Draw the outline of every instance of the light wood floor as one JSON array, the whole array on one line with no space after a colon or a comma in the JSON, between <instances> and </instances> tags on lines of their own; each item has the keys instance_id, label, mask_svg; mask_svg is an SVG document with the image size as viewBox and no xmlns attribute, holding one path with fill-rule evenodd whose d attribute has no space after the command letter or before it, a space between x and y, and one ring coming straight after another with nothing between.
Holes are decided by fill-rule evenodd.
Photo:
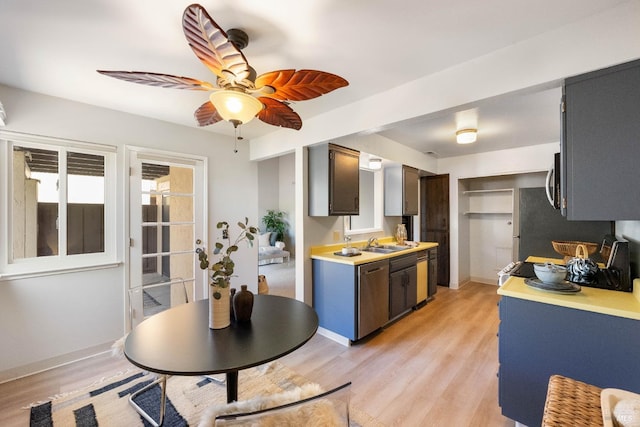
<instances>
[{"instance_id":1,"label":"light wood floor","mask_svg":"<svg viewBox=\"0 0 640 427\"><path fill-rule=\"evenodd\" d=\"M514 426L513 422L502 416L497 402L498 386L496 373L498 368L497 339L498 320L496 286L470 283L457 290L439 287L435 300L401 319L366 341L347 348L328 339L318 335L300 349L279 361L326 388L352 381L352 403L387 426ZM0 385L0 426L28 426L29 412L20 408L58 393L72 391L131 367L126 360L114 359L106 354Z\"/></svg>"}]
</instances>

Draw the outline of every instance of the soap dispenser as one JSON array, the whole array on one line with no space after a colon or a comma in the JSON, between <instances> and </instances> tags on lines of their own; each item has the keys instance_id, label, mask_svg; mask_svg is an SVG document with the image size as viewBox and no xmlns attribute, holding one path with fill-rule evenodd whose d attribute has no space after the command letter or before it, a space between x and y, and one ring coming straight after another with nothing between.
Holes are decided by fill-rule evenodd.
<instances>
[{"instance_id":1,"label":"soap dispenser","mask_svg":"<svg viewBox=\"0 0 640 427\"><path fill-rule=\"evenodd\" d=\"M347 255L355 253L355 248L352 248L351 245L351 237L349 236L345 236L344 241L345 239L345 247L342 248L342 253L345 255Z\"/></svg>"}]
</instances>

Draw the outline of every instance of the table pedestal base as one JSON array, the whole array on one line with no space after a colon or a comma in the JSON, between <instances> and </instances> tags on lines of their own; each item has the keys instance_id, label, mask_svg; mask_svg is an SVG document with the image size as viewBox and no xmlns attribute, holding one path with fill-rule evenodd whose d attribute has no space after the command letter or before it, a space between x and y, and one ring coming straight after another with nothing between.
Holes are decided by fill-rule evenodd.
<instances>
[{"instance_id":1,"label":"table pedestal base","mask_svg":"<svg viewBox=\"0 0 640 427\"><path fill-rule=\"evenodd\" d=\"M237 401L238 389L238 371L233 371L226 373L227 389L227 403L229 403Z\"/></svg>"}]
</instances>

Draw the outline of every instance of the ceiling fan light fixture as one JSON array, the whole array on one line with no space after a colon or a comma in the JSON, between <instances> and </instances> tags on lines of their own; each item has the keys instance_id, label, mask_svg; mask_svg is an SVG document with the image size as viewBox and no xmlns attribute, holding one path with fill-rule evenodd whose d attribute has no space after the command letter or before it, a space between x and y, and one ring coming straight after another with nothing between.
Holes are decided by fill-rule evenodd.
<instances>
[{"instance_id":1,"label":"ceiling fan light fixture","mask_svg":"<svg viewBox=\"0 0 640 427\"><path fill-rule=\"evenodd\" d=\"M467 144L475 142L477 138L477 129L461 129L463 130L458 130L456 133L456 140L458 144Z\"/></svg>"},{"instance_id":2,"label":"ceiling fan light fixture","mask_svg":"<svg viewBox=\"0 0 640 427\"><path fill-rule=\"evenodd\" d=\"M119 71L97 70L100 74L134 83L158 87L191 90L214 91L208 100L196 109L194 116L199 126L206 126L222 121L230 121L238 132L238 125L247 123L257 116L259 120L270 125L297 130L301 130L302 122L300 116L288 105L293 101L304 101L326 94L349 84L344 78L328 72L306 69L287 69L271 71L258 76L254 69L250 66L241 50L248 45L249 39L245 31L238 29L230 29L227 33L215 22L204 8L198 4L191 4L184 10L182 20L183 31L189 45L198 58L216 77L215 84L188 77L142 71Z\"/></svg>"},{"instance_id":3,"label":"ceiling fan light fixture","mask_svg":"<svg viewBox=\"0 0 640 427\"><path fill-rule=\"evenodd\" d=\"M234 123L245 124L252 120L263 108L263 104L257 99L250 95L240 91L227 89L210 93L210 100L221 117L225 120Z\"/></svg>"}]
</instances>

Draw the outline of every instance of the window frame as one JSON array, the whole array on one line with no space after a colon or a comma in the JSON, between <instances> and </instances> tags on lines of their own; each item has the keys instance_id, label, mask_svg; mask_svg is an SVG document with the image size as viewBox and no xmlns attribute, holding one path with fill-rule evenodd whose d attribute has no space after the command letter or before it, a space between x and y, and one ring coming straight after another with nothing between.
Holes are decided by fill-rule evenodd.
<instances>
[{"instance_id":1,"label":"window frame","mask_svg":"<svg viewBox=\"0 0 640 427\"><path fill-rule=\"evenodd\" d=\"M25 134L0 130L0 142L2 149L0 155L0 178L3 182L0 186L0 200L2 204L0 211L0 229L5 238L0 241L0 279L28 277L108 267L117 265L117 231L116 224L117 202L116 198L117 180L117 146L112 146L52 137ZM65 158L61 165L65 166L64 170L59 170L60 180L66 179L66 155L68 151L103 156L105 161L104 168L104 216L104 252L67 255L66 238L64 240L65 248L60 250L61 254L53 256L12 259L13 209L13 146L26 147L57 151ZM59 214L60 222L67 223L66 213L67 195L61 192L59 201L60 207Z\"/></svg>"},{"instance_id":2,"label":"window frame","mask_svg":"<svg viewBox=\"0 0 640 427\"><path fill-rule=\"evenodd\" d=\"M372 169L360 166L361 171L371 172L373 175L373 195L372 200L373 222L373 226L369 228L351 229L351 216L345 215L343 218L343 232L345 236L352 236L379 232L383 231L383 223L384 211L383 206L384 192L383 169Z\"/></svg>"}]
</instances>

